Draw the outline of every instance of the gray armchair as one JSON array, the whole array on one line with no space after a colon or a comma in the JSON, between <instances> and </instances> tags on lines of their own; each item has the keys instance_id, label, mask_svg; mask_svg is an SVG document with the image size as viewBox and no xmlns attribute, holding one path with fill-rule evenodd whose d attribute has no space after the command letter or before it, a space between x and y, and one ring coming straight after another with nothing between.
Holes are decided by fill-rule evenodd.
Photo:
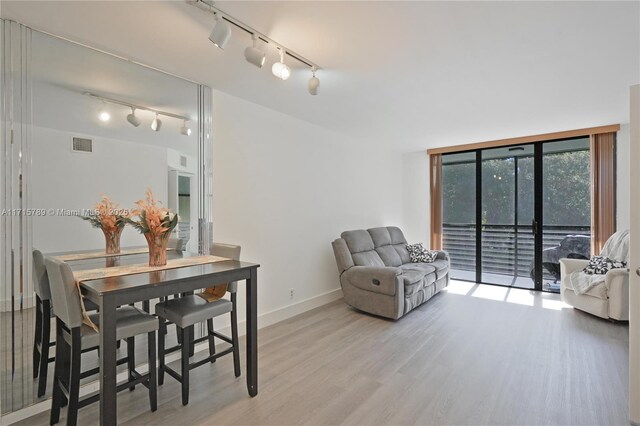
<instances>
[{"instance_id":1,"label":"gray armchair","mask_svg":"<svg viewBox=\"0 0 640 426\"><path fill-rule=\"evenodd\" d=\"M409 254L406 248L407 242L401 230L396 227L382 227L365 230L346 231L341 234L341 238L335 240L332 244L336 260L345 301L354 308L387 318L397 319L428 300L449 284L449 259L446 252L440 251L435 261L431 263L411 263Z\"/></svg>"}]
</instances>

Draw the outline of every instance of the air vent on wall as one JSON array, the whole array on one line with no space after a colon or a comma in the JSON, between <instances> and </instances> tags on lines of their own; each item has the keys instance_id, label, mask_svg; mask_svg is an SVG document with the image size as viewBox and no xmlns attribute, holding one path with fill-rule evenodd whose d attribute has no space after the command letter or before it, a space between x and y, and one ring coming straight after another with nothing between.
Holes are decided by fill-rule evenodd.
<instances>
[{"instance_id":1,"label":"air vent on wall","mask_svg":"<svg viewBox=\"0 0 640 426\"><path fill-rule=\"evenodd\" d=\"M181 166L186 168L187 166L187 157L185 156L180 156L180 164Z\"/></svg>"},{"instance_id":2,"label":"air vent on wall","mask_svg":"<svg viewBox=\"0 0 640 426\"><path fill-rule=\"evenodd\" d=\"M81 138L74 137L73 140L72 150L75 152L79 152L90 153L92 152L92 141L91 139Z\"/></svg>"}]
</instances>

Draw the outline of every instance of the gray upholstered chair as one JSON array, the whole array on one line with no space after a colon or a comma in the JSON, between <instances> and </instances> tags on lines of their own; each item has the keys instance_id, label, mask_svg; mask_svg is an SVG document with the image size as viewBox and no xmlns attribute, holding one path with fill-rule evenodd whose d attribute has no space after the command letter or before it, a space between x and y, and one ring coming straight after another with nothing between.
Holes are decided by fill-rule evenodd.
<instances>
[{"instance_id":1,"label":"gray upholstered chair","mask_svg":"<svg viewBox=\"0 0 640 426\"><path fill-rule=\"evenodd\" d=\"M55 341L51 343L51 319L54 315L51 305L51 295L50 286L43 255L39 250L33 249L33 279L36 296L36 312L33 355L33 377L38 379L37 396L41 397L45 395L48 373L48 366L49 362L53 362L55 358L49 356L49 351L50 347L55 345ZM88 311L97 310L98 306L89 300L85 300L85 306Z\"/></svg>"},{"instance_id":2,"label":"gray upholstered chair","mask_svg":"<svg viewBox=\"0 0 640 426\"><path fill-rule=\"evenodd\" d=\"M56 259L46 257L45 264L50 283L51 297L56 318L56 355L54 375L53 398L51 411L50 424L56 424L59 419L60 409L64 404L65 394L68 394L68 408L67 425L76 425L78 409L99 400L99 395L93 395L80 400L79 395L80 378L98 373L100 369L94 369L81 373L81 349L98 347L100 334L92 328L84 324L79 291L69 265ZM158 319L133 306L124 306L116 310L116 339L127 339L127 345L133 347L135 336L146 333L148 337L148 351L149 373L142 375L135 371L134 360L128 357L117 362L121 364L123 360L129 364L129 380L124 384L119 386L118 390L132 389L138 384L142 384L148 388L151 408L152 412L157 409L156 356L155 332L158 328ZM92 322L99 326L99 314L89 314Z\"/></svg>"},{"instance_id":3,"label":"gray upholstered chair","mask_svg":"<svg viewBox=\"0 0 640 426\"><path fill-rule=\"evenodd\" d=\"M412 263L406 246L407 242L401 230L396 227L381 227L364 230L345 231L341 234L341 238L334 240L332 244L338 268L344 299L352 307L373 314L393 319L398 319L428 300L449 284L449 258L446 252L438 251L436 259L430 263Z\"/></svg>"},{"instance_id":4,"label":"gray upholstered chair","mask_svg":"<svg viewBox=\"0 0 640 426\"><path fill-rule=\"evenodd\" d=\"M228 283L227 291L231 294L231 300L221 299L209 302L197 294L186 295L156 304L155 311L160 321L160 327L158 343L159 367L158 384L163 385L165 372L180 382L182 387L182 404L187 405L189 401L189 371L208 362L214 363L217 358L233 352L235 377L239 377L241 373L240 366L237 319L237 282ZM241 246L213 243L210 250L210 254L239 261ZM230 313L232 337L215 332L213 318L227 313ZM201 342L206 340L209 344L209 356L190 365L189 360L193 344ZM178 345L171 348L165 348L165 337L167 323L175 323L180 339ZM181 349L181 373L179 374L165 364L165 354ZM204 337L193 340L193 325L207 321L207 333ZM220 353L216 353L215 344L216 337L232 345Z\"/></svg>"}]
</instances>

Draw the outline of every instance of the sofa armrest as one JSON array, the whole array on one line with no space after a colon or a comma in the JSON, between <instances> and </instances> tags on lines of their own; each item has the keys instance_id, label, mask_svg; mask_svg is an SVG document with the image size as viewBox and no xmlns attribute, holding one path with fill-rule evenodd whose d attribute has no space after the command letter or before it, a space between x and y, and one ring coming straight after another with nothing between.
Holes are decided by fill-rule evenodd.
<instances>
[{"instance_id":1,"label":"sofa armrest","mask_svg":"<svg viewBox=\"0 0 640 426\"><path fill-rule=\"evenodd\" d=\"M382 267L354 266L345 271L341 277L354 286L360 289L386 295L393 296L398 292L398 286L402 285L402 269L391 267Z\"/></svg>"},{"instance_id":2,"label":"sofa armrest","mask_svg":"<svg viewBox=\"0 0 640 426\"><path fill-rule=\"evenodd\" d=\"M621 268L609 270L605 276L605 284L607 288L607 293L609 300L609 317L618 320L629 320L629 273L627 269Z\"/></svg>"},{"instance_id":3,"label":"sofa armrest","mask_svg":"<svg viewBox=\"0 0 640 426\"><path fill-rule=\"evenodd\" d=\"M436 258L437 259L445 260L449 262L450 260L448 253L444 251L440 250L439 249Z\"/></svg>"}]
</instances>

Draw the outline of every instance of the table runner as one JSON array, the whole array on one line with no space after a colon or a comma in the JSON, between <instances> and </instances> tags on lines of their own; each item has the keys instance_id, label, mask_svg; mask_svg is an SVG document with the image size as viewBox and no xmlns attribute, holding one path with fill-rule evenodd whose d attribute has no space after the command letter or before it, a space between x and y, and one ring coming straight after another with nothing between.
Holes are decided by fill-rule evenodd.
<instances>
[{"instance_id":1,"label":"table runner","mask_svg":"<svg viewBox=\"0 0 640 426\"><path fill-rule=\"evenodd\" d=\"M123 276L149 272L160 271L190 266L194 266L230 260L226 258L210 255L197 256L168 260L166 265L162 266L150 266L146 264L127 265L92 269L73 272L80 296L83 319L83 323L90 327L97 332L99 332L98 327L91 320L86 310L80 287L82 281Z\"/></svg>"},{"instance_id":2,"label":"table runner","mask_svg":"<svg viewBox=\"0 0 640 426\"><path fill-rule=\"evenodd\" d=\"M109 254L102 252L95 252L75 253L65 254L63 255L51 256L63 262L104 258L114 257L128 255L141 254L148 253L149 250L147 246L134 249L129 249L121 250L121 252L116 254ZM167 251L176 250L173 248L168 248Z\"/></svg>"}]
</instances>

